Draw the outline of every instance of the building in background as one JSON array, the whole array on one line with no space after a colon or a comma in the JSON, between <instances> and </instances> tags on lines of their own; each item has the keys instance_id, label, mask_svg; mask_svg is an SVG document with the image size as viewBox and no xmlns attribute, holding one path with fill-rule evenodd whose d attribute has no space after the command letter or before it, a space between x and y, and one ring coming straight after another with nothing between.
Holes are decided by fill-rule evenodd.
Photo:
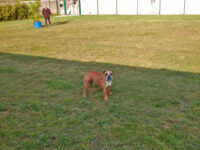
<instances>
[{"instance_id":1,"label":"building in background","mask_svg":"<svg viewBox=\"0 0 200 150\"><path fill-rule=\"evenodd\" d=\"M51 9L52 14L67 15L116 15L114 14L123 15L172 15L195 14L200 15L200 0L40 0L43 8L45 4ZM0 5L4 4L9 1L9 2L13 2L13 0L0 0ZM34 1L26 1L24 0L23 3L35 2Z\"/></svg>"},{"instance_id":2,"label":"building in background","mask_svg":"<svg viewBox=\"0 0 200 150\"><path fill-rule=\"evenodd\" d=\"M50 8L52 13L56 14L65 15L79 15L79 1L77 0L41 0L42 7L44 7L44 5L46 5Z\"/></svg>"},{"instance_id":3,"label":"building in background","mask_svg":"<svg viewBox=\"0 0 200 150\"><path fill-rule=\"evenodd\" d=\"M130 15L137 15L135 14L143 15L147 14L160 15L158 14L165 15L170 15L195 14L200 14L200 0L80 0L81 6L81 11L83 15L87 15L92 14L90 15L101 14L109 14Z\"/></svg>"}]
</instances>

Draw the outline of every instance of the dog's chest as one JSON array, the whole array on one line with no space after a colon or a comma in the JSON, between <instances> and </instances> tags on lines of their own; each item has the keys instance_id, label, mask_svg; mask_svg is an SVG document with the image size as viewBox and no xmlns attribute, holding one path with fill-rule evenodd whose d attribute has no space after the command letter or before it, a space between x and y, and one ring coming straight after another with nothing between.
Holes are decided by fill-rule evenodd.
<instances>
[{"instance_id":1,"label":"dog's chest","mask_svg":"<svg viewBox=\"0 0 200 150\"><path fill-rule=\"evenodd\" d=\"M107 82L106 80L106 87L107 87L111 86L112 82L113 81Z\"/></svg>"}]
</instances>

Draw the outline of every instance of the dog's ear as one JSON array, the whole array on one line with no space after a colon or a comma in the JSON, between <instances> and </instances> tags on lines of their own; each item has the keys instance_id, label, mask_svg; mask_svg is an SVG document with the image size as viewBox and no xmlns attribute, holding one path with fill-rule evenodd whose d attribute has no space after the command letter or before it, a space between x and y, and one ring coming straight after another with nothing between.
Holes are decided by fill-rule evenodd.
<instances>
[{"instance_id":1,"label":"dog's ear","mask_svg":"<svg viewBox=\"0 0 200 150\"><path fill-rule=\"evenodd\" d=\"M112 72L112 75L114 75L114 71L110 71Z\"/></svg>"},{"instance_id":2,"label":"dog's ear","mask_svg":"<svg viewBox=\"0 0 200 150\"><path fill-rule=\"evenodd\" d=\"M103 72L103 75L106 71L105 69Z\"/></svg>"}]
</instances>

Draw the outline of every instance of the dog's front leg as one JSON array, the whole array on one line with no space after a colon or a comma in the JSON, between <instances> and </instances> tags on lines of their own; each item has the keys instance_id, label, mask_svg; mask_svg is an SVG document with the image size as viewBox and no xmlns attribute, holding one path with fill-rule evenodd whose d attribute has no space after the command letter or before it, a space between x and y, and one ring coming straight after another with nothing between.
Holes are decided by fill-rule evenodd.
<instances>
[{"instance_id":1,"label":"dog's front leg","mask_svg":"<svg viewBox=\"0 0 200 150\"><path fill-rule=\"evenodd\" d=\"M104 96L104 100L108 100L108 96L106 91L106 87L103 87L102 89Z\"/></svg>"},{"instance_id":2,"label":"dog's front leg","mask_svg":"<svg viewBox=\"0 0 200 150\"><path fill-rule=\"evenodd\" d=\"M112 95L111 88L111 87L110 85L107 89L108 93L108 95Z\"/></svg>"}]
</instances>

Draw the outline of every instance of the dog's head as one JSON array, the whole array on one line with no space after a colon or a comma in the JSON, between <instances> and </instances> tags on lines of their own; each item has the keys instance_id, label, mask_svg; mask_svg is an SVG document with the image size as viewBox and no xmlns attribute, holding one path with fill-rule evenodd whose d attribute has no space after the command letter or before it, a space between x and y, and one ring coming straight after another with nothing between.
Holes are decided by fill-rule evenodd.
<instances>
[{"instance_id":1,"label":"dog's head","mask_svg":"<svg viewBox=\"0 0 200 150\"><path fill-rule=\"evenodd\" d=\"M105 77L106 82L109 82L113 80L114 72L112 71L108 71L104 70L103 73L103 74Z\"/></svg>"}]
</instances>

